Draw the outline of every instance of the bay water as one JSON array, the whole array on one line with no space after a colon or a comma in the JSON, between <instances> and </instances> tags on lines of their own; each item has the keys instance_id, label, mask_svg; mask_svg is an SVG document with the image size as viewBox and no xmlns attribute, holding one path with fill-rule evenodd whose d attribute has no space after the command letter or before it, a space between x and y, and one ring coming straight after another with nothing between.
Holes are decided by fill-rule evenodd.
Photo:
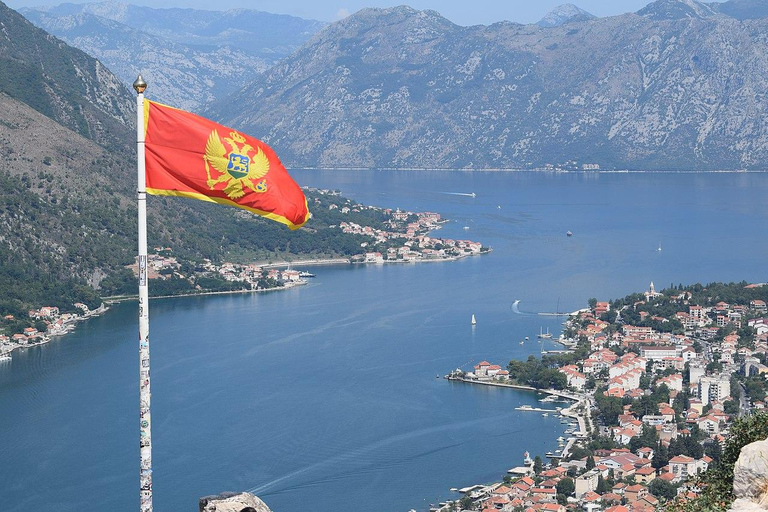
<instances>
[{"instance_id":1,"label":"bay water","mask_svg":"<svg viewBox=\"0 0 768 512\"><path fill-rule=\"evenodd\" d=\"M310 268L318 276L305 286L278 292L152 300L151 317L155 510L196 511L198 497L224 491L254 490L275 512L388 511L426 510L430 503L459 496L448 489L499 480L509 468L521 464L524 451L541 454L554 449L565 427L555 417L513 410L521 404L537 404L535 393L454 383L436 377L458 367L469 369L482 359L501 364L558 347L553 341L536 341L541 328L559 335L562 318L539 316L536 312L569 311L585 307L590 296L603 300L670 284L735 280L766 281L768 174L734 174L330 171L306 170L292 172L299 184L338 190L362 203L414 211L437 211L451 220L435 236L482 241L493 253L452 262ZM138 510L138 373L136 303L124 303L44 346L14 353L12 362L0 364L0 488L4 510L127 511Z\"/></svg>"}]
</instances>

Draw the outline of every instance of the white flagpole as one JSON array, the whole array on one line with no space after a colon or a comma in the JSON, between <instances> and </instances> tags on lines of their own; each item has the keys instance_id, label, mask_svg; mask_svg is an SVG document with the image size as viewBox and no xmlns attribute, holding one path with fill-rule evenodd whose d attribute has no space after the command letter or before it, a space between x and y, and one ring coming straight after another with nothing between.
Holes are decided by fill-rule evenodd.
<instances>
[{"instance_id":1,"label":"white flagpole","mask_svg":"<svg viewBox=\"0 0 768 512\"><path fill-rule=\"evenodd\" d=\"M144 93L147 85L140 75L132 85L137 93L137 154L138 186L137 190L138 210L138 258L139 280L139 312L140 408L140 512L152 512L152 471L151 414L150 410L151 400L150 374L149 331L147 244L146 207L145 147L144 112Z\"/></svg>"}]
</instances>

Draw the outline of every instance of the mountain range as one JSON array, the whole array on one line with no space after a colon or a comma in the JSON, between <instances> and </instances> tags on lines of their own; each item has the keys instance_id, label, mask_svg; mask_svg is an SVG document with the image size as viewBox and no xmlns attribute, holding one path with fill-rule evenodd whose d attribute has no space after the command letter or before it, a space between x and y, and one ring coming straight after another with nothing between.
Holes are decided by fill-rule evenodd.
<instances>
[{"instance_id":1,"label":"mountain range","mask_svg":"<svg viewBox=\"0 0 768 512\"><path fill-rule=\"evenodd\" d=\"M658 0L636 13L544 27L503 22L488 26L459 27L433 11L419 11L406 7L363 10L326 28L243 90L207 109L208 114L250 133L261 134L291 165L316 167L453 168L525 168L549 166L570 168L597 163L603 168L720 170L763 167L768 155L768 129L762 115L768 105L766 91L768 71L768 18L738 19L724 13L751 6L747 0L736 0L716 5L687 0Z\"/></svg>"},{"instance_id":2,"label":"mountain range","mask_svg":"<svg viewBox=\"0 0 768 512\"><path fill-rule=\"evenodd\" d=\"M36 25L101 61L125 84L130 84L140 72L152 86L153 97L158 101L193 111L216 99L220 99L250 83L258 74L293 52L312 35L326 25L321 22L245 9L222 11L207 11L191 9L159 9L109 1L89 4L63 4L53 7L24 8L19 11Z\"/></svg>"},{"instance_id":3,"label":"mountain range","mask_svg":"<svg viewBox=\"0 0 768 512\"><path fill-rule=\"evenodd\" d=\"M409 168L577 167L593 163L605 168L662 169L763 169L768 145L765 118L768 69L768 14L761 2L743 0L708 5L691 0L658 0L637 13L584 20L562 18L546 27L503 22L488 26L458 27L435 12L408 8L366 9L315 32L306 42L232 95L208 105L205 114L267 140L290 166ZM0 159L3 163L0 182L0 312L10 310L3 304L71 303L72 294L117 291L133 280L123 266L133 261L135 242L134 93L99 60L51 36L0 2ZM220 259L232 254L264 256L299 246L312 253L308 229L296 234L235 210L198 202L152 198L149 230L154 244L173 247L176 254L185 259ZM99 31L113 22L178 45L164 29L116 10L110 19L79 6L73 16L99 16ZM173 10L163 10L164 20L192 39L195 23ZM199 43L213 45L228 30L216 25L199 33ZM183 60L165 72L174 76ZM230 51L247 51L232 42Z\"/></svg>"}]
</instances>

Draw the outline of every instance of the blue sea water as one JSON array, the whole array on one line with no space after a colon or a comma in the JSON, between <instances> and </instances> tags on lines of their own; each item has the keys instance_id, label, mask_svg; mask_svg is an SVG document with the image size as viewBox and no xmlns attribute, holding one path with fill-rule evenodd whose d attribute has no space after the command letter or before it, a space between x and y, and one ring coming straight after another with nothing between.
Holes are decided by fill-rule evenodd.
<instances>
[{"instance_id":1,"label":"blue sea water","mask_svg":"<svg viewBox=\"0 0 768 512\"><path fill-rule=\"evenodd\" d=\"M741 280L766 281L768 174L552 174L520 172L409 172L295 171L301 185L341 189L344 194L366 204L418 211L437 211L451 220L436 236L474 239L493 247L493 253L456 262L401 265L314 267L317 277L307 286L274 293L153 300L151 313L155 509L165 511L196 510L198 497L229 490L254 490L277 512L383 511L425 510L432 503L455 496L448 488L499 480L507 469L521 464L523 451L542 454L555 448L563 427L555 417L513 410L517 405L536 403L536 395L528 392L471 386L435 378L457 367L468 368L483 359L501 364L557 347L552 341L536 342L540 328L559 333L561 319L532 313L583 308L590 297L607 299L646 289L651 280L660 288L679 283ZM76 332L42 347L14 353L13 362L0 364L0 487L5 510L128 511L138 510L138 374L136 304L126 303L79 326ZM510 308L516 299L521 315Z\"/></svg>"}]
</instances>

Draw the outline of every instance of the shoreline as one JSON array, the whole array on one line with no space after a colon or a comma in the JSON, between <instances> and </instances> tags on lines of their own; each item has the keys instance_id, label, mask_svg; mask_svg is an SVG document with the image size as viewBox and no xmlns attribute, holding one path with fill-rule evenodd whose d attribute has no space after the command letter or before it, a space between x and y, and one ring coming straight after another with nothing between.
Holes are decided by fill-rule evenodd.
<instances>
[{"instance_id":1,"label":"shoreline","mask_svg":"<svg viewBox=\"0 0 768 512\"><path fill-rule=\"evenodd\" d=\"M361 265L396 264L412 264L432 262L447 262L456 261L473 256L479 256L491 253L492 249L482 253L460 255L452 257L409 260L384 260L380 262L361 261L353 262L347 258L304 260L266 264L253 263L266 268L284 268L292 265L303 266ZM204 291L173 295L149 296L149 300L160 299L214 295L280 291L308 284L307 280L283 286L265 289L232 290L214 291ZM138 294L134 295L116 296L103 297L105 305L138 300Z\"/></svg>"},{"instance_id":2,"label":"shoreline","mask_svg":"<svg viewBox=\"0 0 768 512\"><path fill-rule=\"evenodd\" d=\"M477 256L490 253L492 248L484 252L467 254L443 258L437 258L410 260L386 260L379 262L353 262L348 258L335 258L300 260L263 264L255 263L265 268L284 268L292 265L303 266L357 265L383 264L388 263L413 263L458 261L470 256ZM0 354L10 356L17 349L44 345L50 342L53 336L65 336L73 330L75 323L95 316L99 316L109 310L109 305L137 301L139 293L135 295L113 296L102 297L102 306L77 319L68 325L72 326L63 332L47 335L44 340L32 344L16 345L7 352ZM264 289L244 289L238 290L204 291L172 295L150 296L149 300L220 295L258 293L283 291L310 283L306 280L291 282L282 286Z\"/></svg>"},{"instance_id":3,"label":"shoreline","mask_svg":"<svg viewBox=\"0 0 768 512\"><path fill-rule=\"evenodd\" d=\"M573 402L570 406L557 410L556 414L576 420L579 426L579 431L570 436L562 451L558 459L561 460L569 455L573 446L580 438L583 439L593 427L591 419L588 395L584 396L575 395L569 392L550 389L540 389L525 385L513 384L491 381L484 381L469 379L449 375L445 375L443 378L450 381L462 382L469 384L515 389L525 391L530 391L569 400ZM486 487L494 484L477 484L473 486L466 486L462 489L473 489L479 486ZM536 411L533 407L530 411ZM582 407L581 412L577 409Z\"/></svg>"},{"instance_id":4,"label":"shoreline","mask_svg":"<svg viewBox=\"0 0 768 512\"><path fill-rule=\"evenodd\" d=\"M288 285L271 288L212 291L198 292L183 294L155 296L150 296L149 299L151 301L155 299L164 299L202 296L213 295L240 294L269 292L285 290L299 286L307 285L309 283L306 281L292 283ZM118 304L118 303L134 301L138 300L138 294L127 296L113 296L104 298L105 304Z\"/></svg>"},{"instance_id":5,"label":"shoreline","mask_svg":"<svg viewBox=\"0 0 768 512\"><path fill-rule=\"evenodd\" d=\"M501 387L536 392L567 399L576 402L583 400L584 399L566 391L562 391L551 389L543 389L535 388L531 386L515 384L510 384L493 381L483 381L450 376L451 375L447 375L442 378L451 381L456 381L473 384L497 387Z\"/></svg>"},{"instance_id":6,"label":"shoreline","mask_svg":"<svg viewBox=\"0 0 768 512\"><path fill-rule=\"evenodd\" d=\"M290 267L291 265L306 266L321 266L341 264L347 264L351 263L350 258L330 258L326 259L316 259L304 260L286 261L274 263L264 263L254 262L254 264L265 268L279 268Z\"/></svg>"}]
</instances>

